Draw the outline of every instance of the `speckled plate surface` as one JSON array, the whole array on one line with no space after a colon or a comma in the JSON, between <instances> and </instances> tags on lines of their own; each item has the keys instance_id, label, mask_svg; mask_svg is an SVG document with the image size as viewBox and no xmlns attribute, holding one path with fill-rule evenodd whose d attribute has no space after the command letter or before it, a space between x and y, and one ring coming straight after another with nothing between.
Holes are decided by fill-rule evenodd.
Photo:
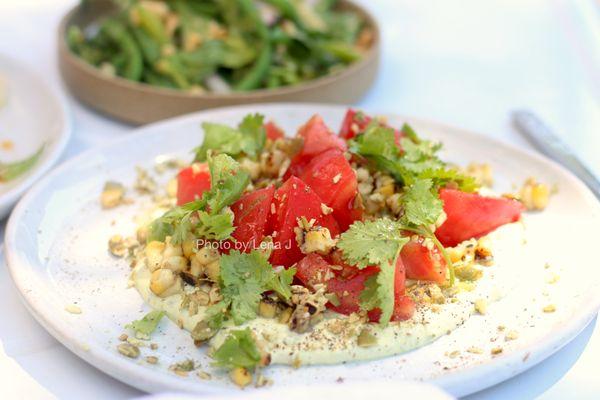
<instances>
[{"instance_id":1,"label":"speckled plate surface","mask_svg":"<svg viewBox=\"0 0 600 400\"><path fill-rule=\"evenodd\" d=\"M206 371L210 362L203 351L194 347L188 334L165 319L152 339L159 349L142 348L142 355L156 355L160 360L156 366L121 356L115 349L123 326L148 310L135 290L126 288L129 267L126 261L113 259L107 252L107 240L112 235L133 233L135 225L132 218L142 203L150 200L142 198L135 204L103 212L99 206L99 195L105 180L116 180L130 186L135 179L135 165L152 168L157 155L175 154L188 158L190 149L202 140L200 122L206 120L235 124L248 112L261 112L291 132L314 113L320 113L333 128L339 126L345 111L345 107L314 104L279 104L246 106L207 111L151 125L103 148L88 152L64 164L38 183L18 204L8 224L5 241L7 261L15 283L32 313L47 330L77 355L115 378L146 391L183 390L201 393L222 393L236 389L219 373L209 381L200 380L194 373L184 379L167 370L171 363L192 357ZM276 385L332 383L342 377L344 381L421 380L438 384L455 395L465 395L497 383L529 368L550 355L578 334L597 312L600 301L600 266L589 254L600 226L600 205L584 185L562 168L544 158L482 136L432 122L389 115L390 124L398 125L407 120L425 137L442 140L445 145L443 158L458 163L489 162L495 170L496 190L507 191L531 175L558 188L546 212L525 216L526 241L520 241L505 259L497 260L495 275L506 291L502 299L490 305L487 314L474 316L458 329L427 346L409 353L374 361L332 366L316 366L297 369L271 366L265 373ZM82 314L67 313L64 308L74 302L82 309ZM505 340L508 330L519 332L516 340ZM556 311L548 314L542 311L547 305L556 305ZM466 352L471 347L482 349L481 355ZM492 355L493 349L501 349L500 354ZM495 281L486 281L485 285L495 286Z\"/></svg>"},{"instance_id":2,"label":"speckled plate surface","mask_svg":"<svg viewBox=\"0 0 600 400\"><path fill-rule=\"evenodd\" d=\"M4 218L21 195L55 163L62 153L70 137L71 129L66 109L66 101L56 92L52 90L24 65L17 61L0 55L0 162L10 162L23 159L33 154L44 144L45 148L37 163L25 174L12 181L0 183L0 219Z\"/></svg>"}]
</instances>

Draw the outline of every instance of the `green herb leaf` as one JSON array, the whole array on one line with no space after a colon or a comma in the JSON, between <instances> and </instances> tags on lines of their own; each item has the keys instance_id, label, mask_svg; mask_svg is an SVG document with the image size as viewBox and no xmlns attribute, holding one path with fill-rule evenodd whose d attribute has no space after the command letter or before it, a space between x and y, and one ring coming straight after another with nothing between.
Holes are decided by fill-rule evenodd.
<instances>
[{"instance_id":1,"label":"green herb leaf","mask_svg":"<svg viewBox=\"0 0 600 400\"><path fill-rule=\"evenodd\" d=\"M272 290L279 294L283 299L289 299L291 295L291 290L290 286L296 269L283 270L277 273L267 259L261 252L255 250L249 253L241 253L235 250L226 255L222 255L220 259L220 284L223 301L217 306L211 306L208 318L211 327L219 327L224 321L223 316L217 316L217 312L230 315L235 324L239 325L249 320L256 318L259 303L264 292Z\"/></svg>"},{"instance_id":2,"label":"green herb leaf","mask_svg":"<svg viewBox=\"0 0 600 400\"><path fill-rule=\"evenodd\" d=\"M401 236L402 225L399 223L388 218L382 218L363 222L359 221L353 223L346 232L342 233L336 246L343 251L344 257L349 264L354 265L361 269L371 265L377 265L388 262L396 257L396 255L408 239Z\"/></svg>"},{"instance_id":3,"label":"green herb leaf","mask_svg":"<svg viewBox=\"0 0 600 400\"><path fill-rule=\"evenodd\" d=\"M405 192L401 199L401 203L405 212L402 217L402 222L407 225L428 226L435 224L439 217L443 209L443 204L436 193L432 191L434 186L430 179L419 179L406 188Z\"/></svg>"},{"instance_id":4,"label":"green herb leaf","mask_svg":"<svg viewBox=\"0 0 600 400\"><path fill-rule=\"evenodd\" d=\"M395 299L394 284L395 268L398 255L391 261L387 261L379 265L380 270L378 274L370 277L365 282L365 288L360 295L360 303L362 308L368 311L377 308L381 309L381 314L379 323L385 326L389 322L393 312Z\"/></svg>"},{"instance_id":5,"label":"green herb leaf","mask_svg":"<svg viewBox=\"0 0 600 400\"><path fill-rule=\"evenodd\" d=\"M145 336L148 336L154 332L165 313L162 311L153 310L145 315L142 319L134 321L127 325L126 324L126 328L129 328L136 332Z\"/></svg>"},{"instance_id":6,"label":"green herb leaf","mask_svg":"<svg viewBox=\"0 0 600 400\"><path fill-rule=\"evenodd\" d=\"M195 161L204 161L208 159L208 153L211 151L218 154L223 153L235 157L244 154L255 159L264 146L266 141L266 133L263 125L264 117L259 114L249 114L242 120L237 129L226 125L207 122L202 124L204 132L204 140L201 146L195 149Z\"/></svg>"},{"instance_id":7,"label":"green herb leaf","mask_svg":"<svg viewBox=\"0 0 600 400\"><path fill-rule=\"evenodd\" d=\"M247 328L243 330L237 330L231 331L229 335L225 340L211 355L215 361L214 365L220 367L228 369L240 368L252 369L260 363L261 357L261 353L255 341L251 330Z\"/></svg>"}]
</instances>

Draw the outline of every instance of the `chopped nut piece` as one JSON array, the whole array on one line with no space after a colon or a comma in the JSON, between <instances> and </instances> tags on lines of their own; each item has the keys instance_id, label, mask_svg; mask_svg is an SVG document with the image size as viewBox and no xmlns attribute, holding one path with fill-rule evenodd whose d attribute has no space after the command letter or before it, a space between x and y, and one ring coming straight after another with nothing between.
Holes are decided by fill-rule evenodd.
<instances>
[{"instance_id":1,"label":"chopped nut piece","mask_svg":"<svg viewBox=\"0 0 600 400\"><path fill-rule=\"evenodd\" d=\"M453 351L448 353L446 353L446 356L453 359L454 358L458 357L460 355L460 351L456 350Z\"/></svg>"},{"instance_id":2,"label":"chopped nut piece","mask_svg":"<svg viewBox=\"0 0 600 400\"><path fill-rule=\"evenodd\" d=\"M333 211L334 210L326 205L327 204L321 203L321 210L324 215L328 215L332 213Z\"/></svg>"},{"instance_id":3,"label":"chopped nut piece","mask_svg":"<svg viewBox=\"0 0 600 400\"><path fill-rule=\"evenodd\" d=\"M339 173L333 177L332 180L334 184L335 184L339 183L340 179L341 181L342 175L343 174Z\"/></svg>"},{"instance_id":4,"label":"chopped nut piece","mask_svg":"<svg viewBox=\"0 0 600 400\"><path fill-rule=\"evenodd\" d=\"M150 364L157 364L158 362L158 358L155 356L147 356L146 358L146 362Z\"/></svg>"},{"instance_id":5,"label":"chopped nut piece","mask_svg":"<svg viewBox=\"0 0 600 400\"><path fill-rule=\"evenodd\" d=\"M127 357L132 358L136 358L140 355L140 351L138 347L129 343L122 343L117 346L119 353Z\"/></svg>"},{"instance_id":6,"label":"chopped nut piece","mask_svg":"<svg viewBox=\"0 0 600 400\"><path fill-rule=\"evenodd\" d=\"M259 374L256 380L255 387L259 388L262 387L272 384L272 381L261 374Z\"/></svg>"},{"instance_id":7,"label":"chopped nut piece","mask_svg":"<svg viewBox=\"0 0 600 400\"><path fill-rule=\"evenodd\" d=\"M469 347L466 351L473 354L482 354L483 352L484 351L480 348L476 347Z\"/></svg>"},{"instance_id":8,"label":"chopped nut piece","mask_svg":"<svg viewBox=\"0 0 600 400\"><path fill-rule=\"evenodd\" d=\"M363 329L360 333L357 338L357 345L360 347L369 347L373 346L377 344L377 340L376 336L373 335L368 328L363 328Z\"/></svg>"},{"instance_id":9,"label":"chopped nut piece","mask_svg":"<svg viewBox=\"0 0 600 400\"><path fill-rule=\"evenodd\" d=\"M128 339L128 335L124 333L123 333L117 338L121 341L126 341Z\"/></svg>"},{"instance_id":10,"label":"chopped nut piece","mask_svg":"<svg viewBox=\"0 0 600 400\"><path fill-rule=\"evenodd\" d=\"M110 181L105 183L105 185L101 194L101 198L100 200L102 208L106 209L113 208L123 203L125 189L123 185L117 182Z\"/></svg>"},{"instance_id":11,"label":"chopped nut piece","mask_svg":"<svg viewBox=\"0 0 600 400\"><path fill-rule=\"evenodd\" d=\"M241 388L243 388L248 385L252 382L252 376L248 370L244 368L238 367L231 370L229 374L231 381Z\"/></svg>"},{"instance_id":12,"label":"chopped nut piece","mask_svg":"<svg viewBox=\"0 0 600 400\"><path fill-rule=\"evenodd\" d=\"M140 167L136 167L137 174L137 178L134 184L134 188L141 194L151 194L156 191L157 185L155 181L148 173L148 171Z\"/></svg>"},{"instance_id":13,"label":"chopped nut piece","mask_svg":"<svg viewBox=\"0 0 600 400\"><path fill-rule=\"evenodd\" d=\"M504 350L500 347L496 347L491 350L491 354L494 355L498 355L502 353L503 351Z\"/></svg>"},{"instance_id":14,"label":"chopped nut piece","mask_svg":"<svg viewBox=\"0 0 600 400\"><path fill-rule=\"evenodd\" d=\"M543 312L546 313L552 313L556 311L556 306L552 304L551 304L549 305L548 305L543 308Z\"/></svg>"},{"instance_id":15,"label":"chopped nut piece","mask_svg":"<svg viewBox=\"0 0 600 400\"><path fill-rule=\"evenodd\" d=\"M108 244L109 250L111 254L117 257L123 257L126 255L128 250L124 243L123 237L120 235L113 235L109 240Z\"/></svg>"},{"instance_id":16,"label":"chopped nut piece","mask_svg":"<svg viewBox=\"0 0 600 400\"><path fill-rule=\"evenodd\" d=\"M200 370L197 374L200 379L205 380L210 380L212 377L210 373Z\"/></svg>"},{"instance_id":17,"label":"chopped nut piece","mask_svg":"<svg viewBox=\"0 0 600 400\"><path fill-rule=\"evenodd\" d=\"M74 304L69 304L65 306L65 310L70 313L73 314L81 314L82 312L81 308L78 306Z\"/></svg>"},{"instance_id":18,"label":"chopped nut piece","mask_svg":"<svg viewBox=\"0 0 600 400\"><path fill-rule=\"evenodd\" d=\"M470 263L465 265L456 265L454 269L455 275L462 281L474 281L478 280L483 276L483 272L474 265Z\"/></svg>"}]
</instances>

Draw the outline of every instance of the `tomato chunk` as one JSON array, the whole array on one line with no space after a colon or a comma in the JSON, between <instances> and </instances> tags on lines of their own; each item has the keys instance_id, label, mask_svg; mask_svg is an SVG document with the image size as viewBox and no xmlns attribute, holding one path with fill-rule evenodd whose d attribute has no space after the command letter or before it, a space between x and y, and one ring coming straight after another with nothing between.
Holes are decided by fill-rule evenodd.
<instances>
[{"instance_id":1,"label":"tomato chunk","mask_svg":"<svg viewBox=\"0 0 600 400\"><path fill-rule=\"evenodd\" d=\"M274 201L276 211L274 221L273 244L274 248L271 254L271 263L275 265L283 265L287 268L304 257L297 243L294 228L298 226L298 221L302 216L309 220L315 219L315 226L321 226L329 229L331 236L334 237L339 234L339 226L331 214L327 215L323 213L321 205L322 201L316 193L300 179L296 177L291 177L275 192Z\"/></svg>"},{"instance_id":2,"label":"tomato chunk","mask_svg":"<svg viewBox=\"0 0 600 400\"><path fill-rule=\"evenodd\" d=\"M211 185L210 174L207 163L196 163L191 166L183 169L177 174L177 205L185 204L201 197L204 191L209 190Z\"/></svg>"},{"instance_id":3,"label":"tomato chunk","mask_svg":"<svg viewBox=\"0 0 600 400\"><path fill-rule=\"evenodd\" d=\"M331 266L322 256L315 253L309 253L295 265L297 271L295 277L305 286L313 290L316 284L325 284L333 275Z\"/></svg>"},{"instance_id":4,"label":"tomato chunk","mask_svg":"<svg viewBox=\"0 0 600 400\"><path fill-rule=\"evenodd\" d=\"M345 140L333 134L329 128L325 124L322 118L318 115L314 115L308 122L299 129L297 135L303 139L303 145L301 150L293 158L284 178L294 175L299 176L303 173L304 169L313 157L327 150L334 148L338 149L342 151L346 151L347 147Z\"/></svg>"},{"instance_id":5,"label":"tomato chunk","mask_svg":"<svg viewBox=\"0 0 600 400\"><path fill-rule=\"evenodd\" d=\"M444 246L455 246L465 240L482 236L505 224L519 220L524 207L520 202L513 199L485 197L475 193L468 193L452 189L440 189L440 197L444 204L444 210L447 216L446 220L435 232L436 236Z\"/></svg>"},{"instance_id":6,"label":"tomato chunk","mask_svg":"<svg viewBox=\"0 0 600 400\"><path fill-rule=\"evenodd\" d=\"M405 284L406 278L405 267L402 258L399 257L396 264L394 287L394 307L391 318L391 321L403 321L411 318L414 312L414 303L412 299L405 295ZM368 312L368 317L371 322L379 322L381 315L381 310L377 308Z\"/></svg>"},{"instance_id":7,"label":"tomato chunk","mask_svg":"<svg viewBox=\"0 0 600 400\"><path fill-rule=\"evenodd\" d=\"M358 193L356 176L349 163L344 156L343 152L338 149L330 149L314 157L305 168L300 178L317 193L324 203L329 207L333 209L333 214L337 221L342 231L346 230L350 224L361 217L362 209L355 208L355 198Z\"/></svg>"},{"instance_id":8,"label":"tomato chunk","mask_svg":"<svg viewBox=\"0 0 600 400\"><path fill-rule=\"evenodd\" d=\"M235 244L236 248L241 251L248 252L259 247L267 232L267 224L275 191L274 186L270 186L246 194L231 206L234 216L234 223L235 229L231 236L240 244Z\"/></svg>"},{"instance_id":9,"label":"tomato chunk","mask_svg":"<svg viewBox=\"0 0 600 400\"><path fill-rule=\"evenodd\" d=\"M370 122L371 122L372 118L359 111L350 108L347 111L339 131L339 136L347 140L352 138L358 134L364 131Z\"/></svg>"},{"instance_id":10,"label":"tomato chunk","mask_svg":"<svg viewBox=\"0 0 600 400\"><path fill-rule=\"evenodd\" d=\"M443 257L437 247L427 247L423 238L420 237L416 240L412 239L403 246L400 255L406 269L406 277L410 279L433 281L439 283L445 282L447 266Z\"/></svg>"},{"instance_id":11,"label":"tomato chunk","mask_svg":"<svg viewBox=\"0 0 600 400\"><path fill-rule=\"evenodd\" d=\"M365 281L371 276L379 272L379 267L370 266L361 270L357 274L350 278L346 279L339 277L335 277L329 280L327 284L327 289L329 293L335 294L338 300L339 304L335 305L329 302L327 307L336 312L347 315L360 311L360 294L364 289Z\"/></svg>"},{"instance_id":12,"label":"tomato chunk","mask_svg":"<svg viewBox=\"0 0 600 400\"><path fill-rule=\"evenodd\" d=\"M264 126L266 134L266 137L271 140L274 141L278 139L284 138L284 131L272 121L268 121Z\"/></svg>"}]
</instances>

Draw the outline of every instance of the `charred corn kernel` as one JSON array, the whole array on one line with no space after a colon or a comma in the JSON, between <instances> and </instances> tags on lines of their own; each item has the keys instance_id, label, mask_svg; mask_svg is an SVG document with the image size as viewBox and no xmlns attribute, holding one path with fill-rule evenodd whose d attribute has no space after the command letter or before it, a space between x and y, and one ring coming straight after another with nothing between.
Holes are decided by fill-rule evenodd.
<instances>
[{"instance_id":1,"label":"charred corn kernel","mask_svg":"<svg viewBox=\"0 0 600 400\"><path fill-rule=\"evenodd\" d=\"M208 278L214 282L218 281L220 273L220 263L218 259L204 266L204 270L205 274Z\"/></svg>"},{"instance_id":2,"label":"charred corn kernel","mask_svg":"<svg viewBox=\"0 0 600 400\"><path fill-rule=\"evenodd\" d=\"M482 164L470 163L465 170L466 174L474 178L480 185L489 187L493 186L493 173L492 169L490 165L486 163Z\"/></svg>"},{"instance_id":3,"label":"charred corn kernel","mask_svg":"<svg viewBox=\"0 0 600 400\"><path fill-rule=\"evenodd\" d=\"M550 190L547 185L539 183L534 178L529 178L524 184L519 194L520 199L524 206L529 210L542 210L546 208L549 202Z\"/></svg>"},{"instance_id":4,"label":"charred corn kernel","mask_svg":"<svg viewBox=\"0 0 600 400\"><path fill-rule=\"evenodd\" d=\"M175 198L177 196L178 184L176 179L172 179L167 183L166 190L168 197L173 198Z\"/></svg>"},{"instance_id":5,"label":"charred corn kernel","mask_svg":"<svg viewBox=\"0 0 600 400\"><path fill-rule=\"evenodd\" d=\"M290 308L288 307L283 310L279 316L278 321L279 323L286 324L288 323L291 317L293 312L292 308Z\"/></svg>"},{"instance_id":6,"label":"charred corn kernel","mask_svg":"<svg viewBox=\"0 0 600 400\"><path fill-rule=\"evenodd\" d=\"M152 273L150 281L150 289L154 294L158 296L165 297L169 295L177 292L177 290L169 290L178 284L178 278L172 270L168 269L158 269Z\"/></svg>"},{"instance_id":7,"label":"charred corn kernel","mask_svg":"<svg viewBox=\"0 0 600 400\"><path fill-rule=\"evenodd\" d=\"M113 235L109 240L108 245L110 253L117 257L124 257L126 254L128 249L127 248L124 243L123 237L120 235Z\"/></svg>"},{"instance_id":8,"label":"charred corn kernel","mask_svg":"<svg viewBox=\"0 0 600 400\"><path fill-rule=\"evenodd\" d=\"M241 168L247 171L249 174L252 180L256 180L260 177L261 169L261 164L252 160L248 158L244 158L240 163Z\"/></svg>"},{"instance_id":9,"label":"charred corn kernel","mask_svg":"<svg viewBox=\"0 0 600 400\"><path fill-rule=\"evenodd\" d=\"M252 382L252 376L248 370L244 368L240 367L236 367L230 371L229 375L232 382L241 388L243 388L248 385Z\"/></svg>"},{"instance_id":10,"label":"charred corn kernel","mask_svg":"<svg viewBox=\"0 0 600 400\"><path fill-rule=\"evenodd\" d=\"M329 253L336 243L331 237L330 231L324 227L320 227L318 228L312 229L304 234L304 241L300 248L302 252L306 254L314 252L325 255Z\"/></svg>"},{"instance_id":11,"label":"charred corn kernel","mask_svg":"<svg viewBox=\"0 0 600 400\"><path fill-rule=\"evenodd\" d=\"M163 257L163 252L165 249L165 242L153 241L148 243L145 249L146 261L146 265L150 271L155 271L160 267Z\"/></svg>"},{"instance_id":12,"label":"charred corn kernel","mask_svg":"<svg viewBox=\"0 0 600 400\"><path fill-rule=\"evenodd\" d=\"M446 251L449 257L453 264L457 263L457 262L461 261L466 252L464 247L462 246L456 246L458 247L450 248L446 248Z\"/></svg>"},{"instance_id":13,"label":"charred corn kernel","mask_svg":"<svg viewBox=\"0 0 600 400\"><path fill-rule=\"evenodd\" d=\"M202 265L206 265L216 260L218 260L219 256L219 254L217 250L213 248L207 246L200 249L198 251L195 256L198 260L198 262Z\"/></svg>"},{"instance_id":14,"label":"charred corn kernel","mask_svg":"<svg viewBox=\"0 0 600 400\"><path fill-rule=\"evenodd\" d=\"M377 338L371 333L369 329L365 328L360 332L360 333L357 338L357 345L360 347L369 347L373 346L377 344Z\"/></svg>"},{"instance_id":15,"label":"charred corn kernel","mask_svg":"<svg viewBox=\"0 0 600 400\"><path fill-rule=\"evenodd\" d=\"M268 318L273 318L276 316L277 312L277 307L273 302L269 301L262 300L259 304L259 314L261 317Z\"/></svg>"},{"instance_id":16,"label":"charred corn kernel","mask_svg":"<svg viewBox=\"0 0 600 400\"><path fill-rule=\"evenodd\" d=\"M488 237L484 236L478 240L477 244L475 248L475 256L478 258L487 258L492 256L491 243Z\"/></svg>"},{"instance_id":17,"label":"charred corn kernel","mask_svg":"<svg viewBox=\"0 0 600 400\"><path fill-rule=\"evenodd\" d=\"M100 198L102 208L106 209L113 208L121 204L123 200L125 189L123 185L117 182L113 182L109 181L105 185L101 194L101 200Z\"/></svg>"},{"instance_id":18,"label":"charred corn kernel","mask_svg":"<svg viewBox=\"0 0 600 400\"><path fill-rule=\"evenodd\" d=\"M187 259L182 256L172 256L167 258L163 258L162 268L171 270L176 273L182 272L186 269L187 265Z\"/></svg>"},{"instance_id":19,"label":"charred corn kernel","mask_svg":"<svg viewBox=\"0 0 600 400\"><path fill-rule=\"evenodd\" d=\"M394 194L394 188L395 190L394 181L392 177L385 175L383 175L377 178L377 187L376 192L380 194L385 198L386 198Z\"/></svg>"},{"instance_id":20,"label":"charred corn kernel","mask_svg":"<svg viewBox=\"0 0 600 400\"><path fill-rule=\"evenodd\" d=\"M200 263L199 258L195 255L191 257L190 268L189 273L198 278L199 277L203 275L204 275L205 265Z\"/></svg>"},{"instance_id":21,"label":"charred corn kernel","mask_svg":"<svg viewBox=\"0 0 600 400\"><path fill-rule=\"evenodd\" d=\"M194 240L188 239L182 243L182 249L183 255L190 260L195 253L196 247L196 241Z\"/></svg>"},{"instance_id":22,"label":"charred corn kernel","mask_svg":"<svg viewBox=\"0 0 600 400\"><path fill-rule=\"evenodd\" d=\"M386 198L386 203L387 207L391 210L394 215L398 215L402 212L402 208L400 200L401 196L401 194L397 193L395 193L390 196Z\"/></svg>"}]
</instances>

